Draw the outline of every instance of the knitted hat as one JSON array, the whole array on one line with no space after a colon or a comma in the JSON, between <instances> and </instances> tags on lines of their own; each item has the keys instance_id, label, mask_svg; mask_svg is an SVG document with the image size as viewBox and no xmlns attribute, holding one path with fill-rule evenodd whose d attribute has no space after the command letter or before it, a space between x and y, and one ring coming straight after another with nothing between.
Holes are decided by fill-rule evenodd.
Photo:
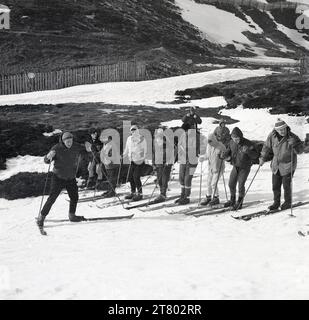
<instances>
[{"instance_id":1,"label":"knitted hat","mask_svg":"<svg viewBox=\"0 0 309 320\"><path fill-rule=\"evenodd\" d=\"M73 135L69 132L65 132L64 134L63 132L62 139L64 141L68 139L73 139Z\"/></svg>"},{"instance_id":2,"label":"knitted hat","mask_svg":"<svg viewBox=\"0 0 309 320\"><path fill-rule=\"evenodd\" d=\"M287 127L287 124L282 119L278 118L276 124L275 122L275 127L276 131L278 129L282 129Z\"/></svg>"}]
</instances>

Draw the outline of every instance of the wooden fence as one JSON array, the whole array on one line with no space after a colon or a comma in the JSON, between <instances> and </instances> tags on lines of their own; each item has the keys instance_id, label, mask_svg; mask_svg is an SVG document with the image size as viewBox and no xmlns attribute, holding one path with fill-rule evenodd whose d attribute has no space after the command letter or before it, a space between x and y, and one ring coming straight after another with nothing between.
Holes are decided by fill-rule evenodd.
<instances>
[{"instance_id":1,"label":"wooden fence","mask_svg":"<svg viewBox=\"0 0 309 320\"><path fill-rule=\"evenodd\" d=\"M306 6L309 8L309 4L300 3L292 2L282 2L282 1L271 3L264 3L257 0L198 0L198 2L208 4L221 4L235 6L241 6L255 8L264 11L270 11L275 9L282 10L287 9L291 9L296 10L297 7L301 5Z\"/></svg>"},{"instance_id":2,"label":"wooden fence","mask_svg":"<svg viewBox=\"0 0 309 320\"><path fill-rule=\"evenodd\" d=\"M91 66L60 70L56 71L10 75L0 75L0 95L15 94L37 91L61 89L62 88L79 85L107 82L130 81L138 81L146 79L146 63L139 61L126 61L115 64L95 66Z\"/></svg>"}]
</instances>

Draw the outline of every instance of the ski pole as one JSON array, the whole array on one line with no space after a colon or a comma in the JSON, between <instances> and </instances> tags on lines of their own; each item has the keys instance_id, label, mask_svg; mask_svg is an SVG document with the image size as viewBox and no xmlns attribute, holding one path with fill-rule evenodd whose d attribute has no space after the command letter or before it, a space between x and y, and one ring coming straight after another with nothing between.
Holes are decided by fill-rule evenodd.
<instances>
[{"instance_id":1,"label":"ski pole","mask_svg":"<svg viewBox=\"0 0 309 320\"><path fill-rule=\"evenodd\" d=\"M39 210L38 217L39 218L42 208L44 199L44 197L46 190L47 185L48 177L50 170L51 166L51 162L50 161L48 168L47 175L45 181L43 192L41 201Z\"/></svg>"},{"instance_id":2,"label":"ski pole","mask_svg":"<svg viewBox=\"0 0 309 320\"><path fill-rule=\"evenodd\" d=\"M227 192L226 185L225 181L224 172L222 172L222 175L225 192L227 202L228 201L228 197Z\"/></svg>"},{"instance_id":3,"label":"ski pole","mask_svg":"<svg viewBox=\"0 0 309 320\"><path fill-rule=\"evenodd\" d=\"M119 183L121 170L122 166L122 161L120 158L120 164L118 172L117 181L117 182L116 186L118 187L121 185Z\"/></svg>"},{"instance_id":4,"label":"ski pole","mask_svg":"<svg viewBox=\"0 0 309 320\"><path fill-rule=\"evenodd\" d=\"M291 200L291 211L290 215L291 217L295 217L295 215L293 213L293 162L294 150L292 146L291 149L291 175L290 180L291 178L290 184Z\"/></svg>"},{"instance_id":5,"label":"ski pole","mask_svg":"<svg viewBox=\"0 0 309 320\"><path fill-rule=\"evenodd\" d=\"M261 165L259 165L257 170L248 187L243 198L242 202L242 204L244 200L252 184L255 179L257 174L259 171L261 167ZM236 211L238 210L240 205L241 205L241 203L239 203L235 210Z\"/></svg>"},{"instance_id":6,"label":"ski pole","mask_svg":"<svg viewBox=\"0 0 309 320\"><path fill-rule=\"evenodd\" d=\"M222 167L223 165L223 161L225 160L221 159L221 162L219 168L218 176L216 181L215 188L213 192L212 198L214 198L215 195L217 190L217 186L219 181L220 176Z\"/></svg>"},{"instance_id":7,"label":"ski pole","mask_svg":"<svg viewBox=\"0 0 309 320\"><path fill-rule=\"evenodd\" d=\"M112 190L115 194L115 198L116 196L124 209L125 209L123 201L121 200L119 196L116 192L114 188L107 175L108 174L104 174L106 173L102 170L102 172L106 180L110 186Z\"/></svg>"},{"instance_id":8,"label":"ski pole","mask_svg":"<svg viewBox=\"0 0 309 320\"><path fill-rule=\"evenodd\" d=\"M200 205L202 194L202 184L203 168L203 162L201 162L200 171L201 169L200 176L200 182L199 197L199 203Z\"/></svg>"}]
</instances>

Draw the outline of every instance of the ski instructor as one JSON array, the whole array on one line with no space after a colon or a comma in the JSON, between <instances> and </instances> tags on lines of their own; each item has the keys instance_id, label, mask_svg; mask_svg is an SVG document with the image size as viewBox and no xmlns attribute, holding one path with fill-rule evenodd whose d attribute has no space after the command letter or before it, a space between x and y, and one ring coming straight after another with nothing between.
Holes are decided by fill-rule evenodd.
<instances>
[{"instance_id":1,"label":"ski instructor","mask_svg":"<svg viewBox=\"0 0 309 320\"><path fill-rule=\"evenodd\" d=\"M281 206L281 210L289 209L292 204L292 193L291 187L292 177L296 169L297 163L297 155L303 152L304 148L302 143L298 136L291 132L290 128L282 119L278 119L272 132L268 136L266 141L264 144L259 161L260 165L262 166L268 158L270 154L273 154L273 158L271 162L272 176L272 186L274 199L274 203L268 208L271 210L275 210L280 207L281 189L283 183L284 195L284 202Z\"/></svg>"},{"instance_id":2,"label":"ski instructor","mask_svg":"<svg viewBox=\"0 0 309 320\"><path fill-rule=\"evenodd\" d=\"M69 220L72 222L79 222L84 220L84 217L75 215L78 199L78 189L76 179L76 175L80 160L80 155L83 150L83 147L77 143L73 142L73 135L69 132L64 132L60 137L58 145L53 146L49 153L45 156L44 161L45 163L49 164L54 160L54 165L49 196L45 204L38 217L37 224L40 228L44 226L44 221L49 212L63 188L67 189L70 199L69 214Z\"/></svg>"}]
</instances>

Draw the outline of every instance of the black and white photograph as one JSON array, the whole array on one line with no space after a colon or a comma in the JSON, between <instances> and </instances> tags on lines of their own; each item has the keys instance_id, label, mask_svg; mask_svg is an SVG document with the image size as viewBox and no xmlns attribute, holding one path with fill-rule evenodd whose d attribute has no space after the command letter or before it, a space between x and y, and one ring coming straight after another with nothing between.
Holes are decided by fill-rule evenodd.
<instances>
[{"instance_id":1,"label":"black and white photograph","mask_svg":"<svg viewBox=\"0 0 309 320\"><path fill-rule=\"evenodd\" d=\"M206 320L205 311L197 302L204 300L309 300L309 0L0 0L0 300L110 300L119 301L103 312L107 315L141 318L147 313L162 316L180 315L192 319L199 316ZM125 308L121 303L127 300L146 301L173 300L180 305L152 305L152 310L139 307ZM192 304L180 304L190 300Z\"/></svg>"}]
</instances>

